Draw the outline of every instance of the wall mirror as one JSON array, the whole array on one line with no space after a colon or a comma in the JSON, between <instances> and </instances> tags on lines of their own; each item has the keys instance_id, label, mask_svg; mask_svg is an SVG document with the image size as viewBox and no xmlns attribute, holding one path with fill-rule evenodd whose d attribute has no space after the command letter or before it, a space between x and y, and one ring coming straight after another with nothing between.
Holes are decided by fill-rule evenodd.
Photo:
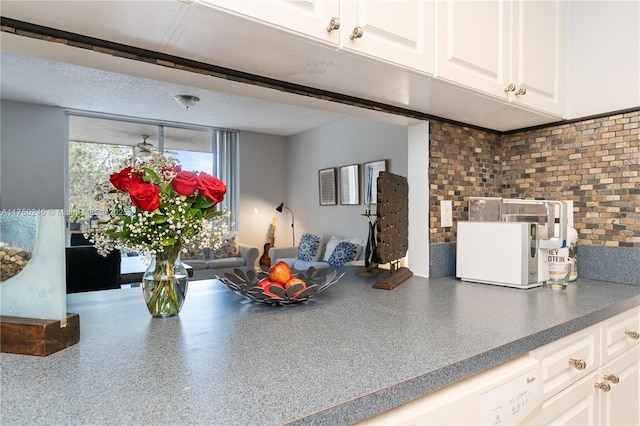
<instances>
[{"instance_id":1,"label":"wall mirror","mask_svg":"<svg viewBox=\"0 0 640 426\"><path fill-rule=\"evenodd\" d=\"M388 160L379 160L370 162L364 163L363 167L363 171L365 190L365 203L369 208L373 204L377 204L377 180L379 173L388 169Z\"/></svg>"},{"instance_id":2,"label":"wall mirror","mask_svg":"<svg viewBox=\"0 0 640 426\"><path fill-rule=\"evenodd\" d=\"M340 204L347 205L356 205L360 204L360 187L359 183L360 169L360 164L355 164L353 165L343 166L339 168L340 194Z\"/></svg>"}]
</instances>

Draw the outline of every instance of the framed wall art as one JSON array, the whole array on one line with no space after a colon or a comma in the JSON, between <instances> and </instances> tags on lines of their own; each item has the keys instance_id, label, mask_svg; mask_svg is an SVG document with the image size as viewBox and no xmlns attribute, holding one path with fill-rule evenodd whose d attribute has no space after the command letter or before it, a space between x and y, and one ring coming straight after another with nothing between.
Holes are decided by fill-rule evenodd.
<instances>
[{"instance_id":1,"label":"framed wall art","mask_svg":"<svg viewBox=\"0 0 640 426\"><path fill-rule=\"evenodd\" d=\"M360 204L360 165L357 164L339 167L340 194L340 204L345 205L356 205Z\"/></svg>"},{"instance_id":2,"label":"framed wall art","mask_svg":"<svg viewBox=\"0 0 640 426\"><path fill-rule=\"evenodd\" d=\"M318 173L319 185L319 205L337 205L336 184L336 169L334 168L320 169Z\"/></svg>"},{"instance_id":3,"label":"framed wall art","mask_svg":"<svg viewBox=\"0 0 640 426\"><path fill-rule=\"evenodd\" d=\"M381 171L387 171L388 167L388 160L379 160L376 161L364 163L363 168L364 183L365 203L369 209L372 204L377 204L377 179Z\"/></svg>"}]
</instances>

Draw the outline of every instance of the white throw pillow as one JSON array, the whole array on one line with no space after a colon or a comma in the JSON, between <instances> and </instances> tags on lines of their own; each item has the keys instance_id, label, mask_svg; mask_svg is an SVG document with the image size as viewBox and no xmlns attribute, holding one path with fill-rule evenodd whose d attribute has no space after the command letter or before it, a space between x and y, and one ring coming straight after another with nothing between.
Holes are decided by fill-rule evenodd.
<instances>
[{"instance_id":1,"label":"white throw pillow","mask_svg":"<svg viewBox=\"0 0 640 426\"><path fill-rule=\"evenodd\" d=\"M349 241L357 246L357 250L355 259L357 260L360 259L361 255L364 251L366 245L366 241L364 239L360 238L353 238Z\"/></svg>"},{"instance_id":2,"label":"white throw pillow","mask_svg":"<svg viewBox=\"0 0 640 426\"><path fill-rule=\"evenodd\" d=\"M325 246L324 256L323 256L322 260L326 262L327 262L339 242L343 241L344 240L340 238L335 236L331 236L327 242Z\"/></svg>"},{"instance_id":3,"label":"white throw pillow","mask_svg":"<svg viewBox=\"0 0 640 426\"><path fill-rule=\"evenodd\" d=\"M328 241L329 237L329 236L323 234L319 236L320 238L320 246L318 251L314 257L313 261L315 262L319 262L323 260L323 257L326 251L326 245Z\"/></svg>"}]
</instances>

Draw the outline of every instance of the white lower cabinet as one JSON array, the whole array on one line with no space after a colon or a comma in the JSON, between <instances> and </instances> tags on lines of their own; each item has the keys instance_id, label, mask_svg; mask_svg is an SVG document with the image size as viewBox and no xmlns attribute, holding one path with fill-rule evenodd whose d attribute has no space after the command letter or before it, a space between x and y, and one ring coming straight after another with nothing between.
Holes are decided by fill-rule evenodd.
<instances>
[{"instance_id":1,"label":"white lower cabinet","mask_svg":"<svg viewBox=\"0 0 640 426\"><path fill-rule=\"evenodd\" d=\"M561 339L531 352L531 356L540 360L545 398L541 411L532 418L527 419L527 424L548 425L640 425L640 341L637 334L640 330L640 308L634 308L601 323Z\"/></svg>"},{"instance_id":2,"label":"white lower cabinet","mask_svg":"<svg viewBox=\"0 0 640 426\"><path fill-rule=\"evenodd\" d=\"M516 359L424 396L359 423L361 425L430 425L509 424L542 425L640 425L640 306L607 320L557 340ZM522 383L536 383L529 388Z\"/></svg>"},{"instance_id":3,"label":"white lower cabinet","mask_svg":"<svg viewBox=\"0 0 640 426\"><path fill-rule=\"evenodd\" d=\"M525 355L480 373L462 381L451 385L361 422L357 425L458 425L493 424L517 424L542 404L542 391L539 378L539 362Z\"/></svg>"},{"instance_id":4,"label":"white lower cabinet","mask_svg":"<svg viewBox=\"0 0 640 426\"><path fill-rule=\"evenodd\" d=\"M599 383L607 383L611 389L605 392L606 388L598 391L600 399L600 425L640 425L640 345L636 345L622 355L604 366L600 370Z\"/></svg>"},{"instance_id":5,"label":"white lower cabinet","mask_svg":"<svg viewBox=\"0 0 640 426\"><path fill-rule=\"evenodd\" d=\"M640 345L629 350L623 355L553 396L544 402L542 409L535 417L527 419L526 423L532 425L640 425L640 370Z\"/></svg>"}]
</instances>

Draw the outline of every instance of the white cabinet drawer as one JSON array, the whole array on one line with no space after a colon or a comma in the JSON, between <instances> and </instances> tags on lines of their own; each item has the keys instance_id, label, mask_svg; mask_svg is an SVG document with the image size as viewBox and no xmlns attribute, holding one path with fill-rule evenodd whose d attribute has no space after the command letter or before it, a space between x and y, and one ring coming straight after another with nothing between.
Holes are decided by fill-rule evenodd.
<instances>
[{"instance_id":1,"label":"white cabinet drawer","mask_svg":"<svg viewBox=\"0 0 640 426\"><path fill-rule=\"evenodd\" d=\"M640 307L636 307L607 320L602 323L602 363L606 363L636 345L640 344Z\"/></svg>"},{"instance_id":2,"label":"white cabinet drawer","mask_svg":"<svg viewBox=\"0 0 640 426\"><path fill-rule=\"evenodd\" d=\"M598 372L593 372L583 379L576 383L570 386L567 390L556 395L544 402L542 409L535 417L526 419L524 424L531 425L582 425L586 426L599 424L598 395L594 385L598 378Z\"/></svg>"},{"instance_id":3,"label":"white cabinet drawer","mask_svg":"<svg viewBox=\"0 0 640 426\"><path fill-rule=\"evenodd\" d=\"M599 352L600 326L596 325L570 335L530 352L530 356L540 361L543 392L545 400L596 369L600 365Z\"/></svg>"}]
</instances>

